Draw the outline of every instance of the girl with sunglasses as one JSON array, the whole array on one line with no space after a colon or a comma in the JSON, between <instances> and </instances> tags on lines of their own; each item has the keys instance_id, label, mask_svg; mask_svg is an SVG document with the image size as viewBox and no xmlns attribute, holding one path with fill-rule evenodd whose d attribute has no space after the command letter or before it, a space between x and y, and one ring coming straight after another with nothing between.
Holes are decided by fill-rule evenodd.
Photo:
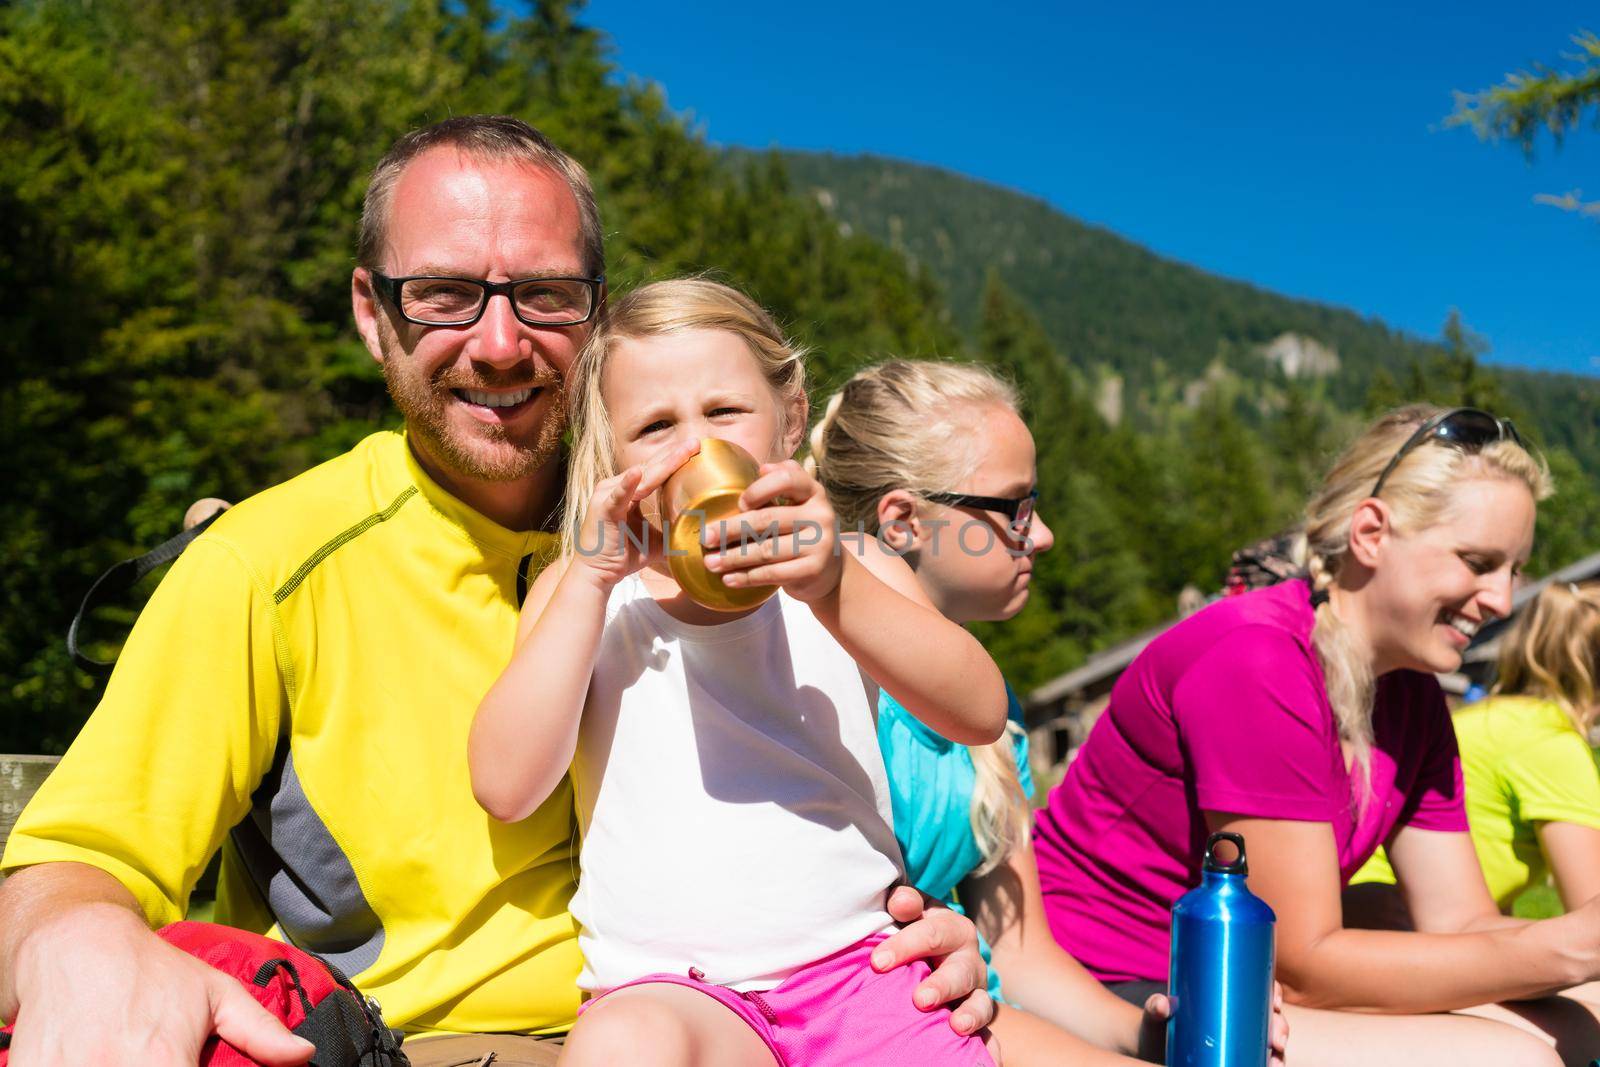
<instances>
[{"instance_id":1,"label":"girl with sunglasses","mask_svg":"<svg viewBox=\"0 0 1600 1067\"><path fill-rule=\"evenodd\" d=\"M1600 1025L1581 999L1548 995L1600 978L1600 902L1540 923L1502 917L1487 889L1467 830L1457 746L1436 673L1454 671L1479 625L1510 612L1513 587L1532 546L1536 502L1550 492L1548 471L1504 422L1481 412L1409 407L1381 417L1339 457L1306 511L1307 578L1225 599L1186 619L1153 641L1120 678L1104 713L1035 827L1049 925L1064 947L1125 996L1165 986L1171 904L1196 881L1199 846L1209 831L1235 830L1248 841L1251 887L1277 914L1277 974L1290 1000L1296 1067L1330 1064L1478 1065L1586 1063L1600 1048ZM1342 923L1340 888L1381 843L1387 845L1419 928L1414 932L1354 930Z\"/></svg>"},{"instance_id":2,"label":"girl with sunglasses","mask_svg":"<svg viewBox=\"0 0 1600 1067\"><path fill-rule=\"evenodd\" d=\"M1523 891L1552 877L1565 909L1572 910L1600 894L1600 776L1587 737L1600 708L1600 583L1574 584L1552 583L1524 608L1502 638L1497 680L1488 698L1458 710L1453 719L1465 774L1466 802L1472 837L1490 894L1506 914ZM1393 913L1394 874L1380 852L1355 876L1345 904L1348 912L1354 895L1367 908L1381 902L1378 917Z\"/></svg>"},{"instance_id":3,"label":"girl with sunglasses","mask_svg":"<svg viewBox=\"0 0 1600 1067\"><path fill-rule=\"evenodd\" d=\"M812 435L809 468L815 471L845 529L863 529L908 561L927 601L953 622L998 621L1014 617L1027 603L1035 556L1052 548L1054 534L1035 510L1035 443L1019 415L1016 390L981 367L947 362L896 360L861 371L832 398ZM925 893L968 909L992 953L989 991L998 1008L993 1028L1009 1067L1131 1064L1134 1056L1161 1062L1167 1001L1156 995L1144 1011L1111 995L1053 941L1045 921L1030 837L1032 783L1020 706L1012 695L1008 734L989 746L955 745L910 715L891 695L879 693L878 732L887 765L895 828L911 882ZM1286 1034L1280 1018L1275 1037L1280 1050Z\"/></svg>"}]
</instances>

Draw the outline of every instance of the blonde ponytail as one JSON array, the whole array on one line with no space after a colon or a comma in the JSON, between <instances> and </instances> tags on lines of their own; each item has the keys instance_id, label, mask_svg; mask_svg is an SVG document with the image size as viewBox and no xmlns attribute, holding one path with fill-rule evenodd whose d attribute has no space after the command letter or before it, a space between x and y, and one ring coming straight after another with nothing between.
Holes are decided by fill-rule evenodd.
<instances>
[{"instance_id":1,"label":"blonde ponytail","mask_svg":"<svg viewBox=\"0 0 1600 1067\"><path fill-rule=\"evenodd\" d=\"M825 406L823 414L811 432L808 439L809 451L802 461L803 468L811 475L821 480L821 466L827 451L827 440L842 404L845 394L842 390L830 398Z\"/></svg>"},{"instance_id":2,"label":"blonde ponytail","mask_svg":"<svg viewBox=\"0 0 1600 1067\"><path fill-rule=\"evenodd\" d=\"M1007 860L1014 851L1028 844L1031 828L1031 812L1028 800L1022 789L1015 758L1015 745L1023 730L1016 722L1008 720L1005 732L998 741L988 745L967 747L974 766L974 787L968 818L983 860L972 873L978 875L986 874Z\"/></svg>"},{"instance_id":3,"label":"blonde ponytail","mask_svg":"<svg viewBox=\"0 0 1600 1067\"><path fill-rule=\"evenodd\" d=\"M1334 573L1320 555L1307 558L1307 569L1316 606L1312 642L1321 665L1329 701L1341 740L1348 748L1356 793L1362 805L1371 794L1370 761L1373 736L1371 711L1374 703L1375 681L1370 656L1354 631L1339 619L1326 595L1334 583Z\"/></svg>"}]
</instances>

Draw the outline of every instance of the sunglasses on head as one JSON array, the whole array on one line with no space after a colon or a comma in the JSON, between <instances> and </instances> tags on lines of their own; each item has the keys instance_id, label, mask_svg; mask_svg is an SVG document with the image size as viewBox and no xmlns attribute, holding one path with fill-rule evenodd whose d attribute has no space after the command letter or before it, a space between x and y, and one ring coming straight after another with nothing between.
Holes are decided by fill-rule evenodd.
<instances>
[{"instance_id":1,"label":"sunglasses on head","mask_svg":"<svg viewBox=\"0 0 1600 1067\"><path fill-rule=\"evenodd\" d=\"M952 506L966 507L1001 513L1008 519L1011 532L1019 537L1025 535L1030 527L1039 491L1035 489L1023 496L1015 498L1006 498L944 492L923 494L924 498L931 502Z\"/></svg>"},{"instance_id":2,"label":"sunglasses on head","mask_svg":"<svg viewBox=\"0 0 1600 1067\"><path fill-rule=\"evenodd\" d=\"M1435 439L1463 451L1476 451L1491 443L1502 440L1509 440L1521 447L1527 447L1511 421L1474 408L1456 408L1436 415L1424 421L1399 449L1380 474L1369 496L1377 497L1390 474L1407 454L1427 441Z\"/></svg>"}]
</instances>

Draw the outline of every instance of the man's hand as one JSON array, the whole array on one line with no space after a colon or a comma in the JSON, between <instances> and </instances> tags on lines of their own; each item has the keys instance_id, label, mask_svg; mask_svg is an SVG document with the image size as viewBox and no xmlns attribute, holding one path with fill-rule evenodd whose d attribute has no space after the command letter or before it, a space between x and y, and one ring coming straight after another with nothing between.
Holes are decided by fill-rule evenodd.
<instances>
[{"instance_id":1,"label":"man's hand","mask_svg":"<svg viewBox=\"0 0 1600 1067\"><path fill-rule=\"evenodd\" d=\"M871 960L874 970L880 973L917 959L927 960L934 972L915 989L914 1002L920 1010L931 1010L942 1005L951 1007L951 1027L960 1034L971 1035L988 1026L995 1016L995 1006L986 991L987 969L978 950L976 928L967 918L925 899L916 889L904 885L894 888L886 907L891 917L905 926L878 945Z\"/></svg>"},{"instance_id":2,"label":"man's hand","mask_svg":"<svg viewBox=\"0 0 1600 1067\"><path fill-rule=\"evenodd\" d=\"M10 1062L18 1067L64 1067L82 1064L138 1064L142 1067L193 1067L212 1032L247 1056L270 1067L293 1067L307 1063L314 1051L312 1044L292 1034L247 993L237 980L161 941L135 914L116 904L98 903L62 910L32 930L18 946L14 984L19 1003Z\"/></svg>"}]
</instances>

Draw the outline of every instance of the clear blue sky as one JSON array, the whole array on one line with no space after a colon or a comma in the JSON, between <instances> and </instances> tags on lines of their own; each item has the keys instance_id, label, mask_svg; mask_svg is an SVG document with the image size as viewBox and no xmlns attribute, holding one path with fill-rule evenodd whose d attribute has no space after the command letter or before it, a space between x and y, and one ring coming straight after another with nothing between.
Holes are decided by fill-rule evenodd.
<instances>
[{"instance_id":1,"label":"clear blue sky","mask_svg":"<svg viewBox=\"0 0 1600 1067\"><path fill-rule=\"evenodd\" d=\"M875 153L934 164L1040 196L1075 217L1104 225L1163 254L1284 293L1349 307L1420 335L1434 337L1452 305L1492 345L1491 360L1600 375L1600 224L1533 202L1534 195L1581 189L1600 200L1600 130L1585 128L1558 151L1544 145L1530 164L1513 145L1481 143L1469 130L1443 127L1454 89L1475 90L1537 61L1558 62L1578 28L1600 29L1600 5L1557 2L1302 5L1294 4L1099 3L973 4L817 0L795 4L592 0L584 20L610 34L621 69L662 86L673 109L690 114L715 144Z\"/></svg>"}]
</instances>

